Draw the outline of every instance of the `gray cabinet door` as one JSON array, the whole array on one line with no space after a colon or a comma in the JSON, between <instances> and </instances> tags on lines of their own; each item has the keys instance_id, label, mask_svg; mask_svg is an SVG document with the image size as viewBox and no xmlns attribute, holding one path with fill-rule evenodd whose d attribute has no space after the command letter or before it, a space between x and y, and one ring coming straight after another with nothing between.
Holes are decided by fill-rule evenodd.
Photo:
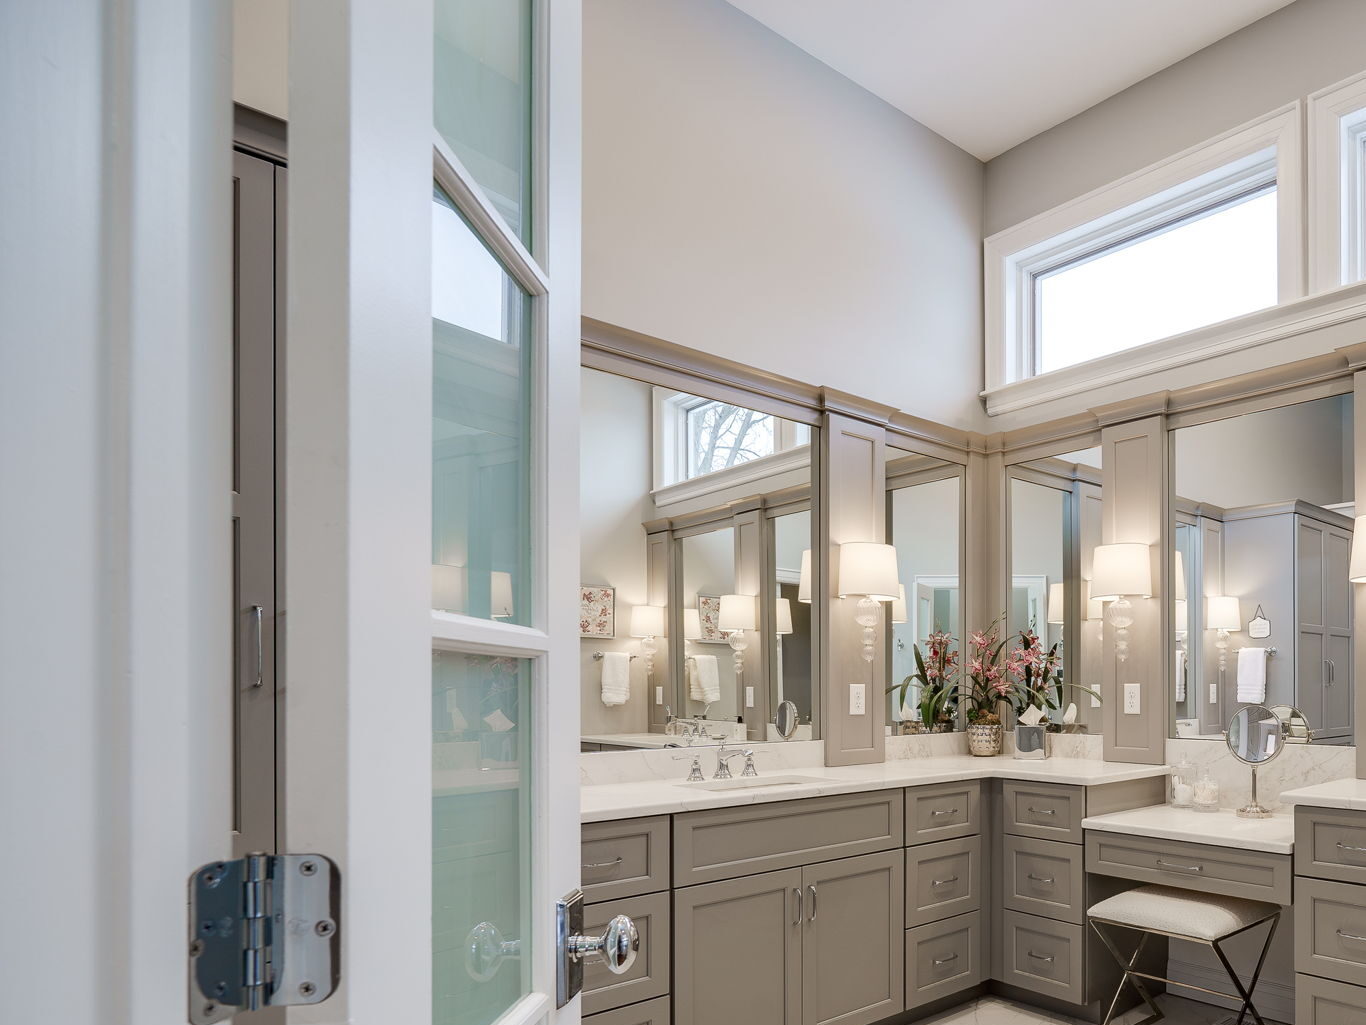
<instances>
[{"instance_id":1,"label":"gray cabinet door","mask_svg":"<svg viewBox=\"0 0 1366 1025\"><path fill-rule=\"evenodd\" d=\"M896 850L809 866L801 870L805 896L805 919L802 943L802 1024L808 1025L867 1025L898 1013L904 1008L904 851Z\"/></svg>"},{"instance_id":2,"label":"gray cabinet door","mask_svg":"<svg viewBox=\"0 0 1366 1025\"><path fill-rule=\"evenodd\" d=\"M796 868L681 888L674 893L674 969L674 1025L715 1025L722 1022L743 1022L747 1025L801 1025L801 941L806 922L802 870Z\"/></svg>"}]
</instances>

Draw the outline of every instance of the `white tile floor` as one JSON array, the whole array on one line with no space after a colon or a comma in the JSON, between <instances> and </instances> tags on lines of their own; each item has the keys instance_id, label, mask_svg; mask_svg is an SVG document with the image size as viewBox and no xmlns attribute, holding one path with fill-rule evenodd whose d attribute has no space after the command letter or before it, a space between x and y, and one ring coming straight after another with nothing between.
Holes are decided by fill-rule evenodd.
<instances>
[{"instance_id":1,"label":"white tile floor","mask_svg":"<svg viewBox=\"0 0 1366 1025\"><path fill-rule=\"evenodd\" d=\"M1075 1020L993 997L985 997L973 1003L957 1008L925 1020L921 1025L1073 1025ZM1158 1006L1166 1015L1162 1025L1219 1025L1236 1021L1236 1014L1225 1009L1168 995L1157 997ZM1140 1005L1117 1019L1116 1025L1128 1025L1142 1020L1147 1014L1146 1006ZM1252 1021L1250 1014L1245 1021ZM1268 1025L1274 1024L1267 1018Z\"/></svg>"}]
</instances>

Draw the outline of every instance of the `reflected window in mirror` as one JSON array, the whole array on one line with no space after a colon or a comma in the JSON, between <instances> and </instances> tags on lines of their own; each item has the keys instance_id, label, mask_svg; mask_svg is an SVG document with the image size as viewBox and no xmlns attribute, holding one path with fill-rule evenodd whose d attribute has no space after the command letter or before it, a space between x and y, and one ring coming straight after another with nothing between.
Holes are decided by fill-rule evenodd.
<instances>
[{"instance_id":1,"label":"reflected window in mirror","mask_svg":"<svg viewBox=\"0 0 1366 1025\"><path fill-rule=\"evenodd\" d=\"M1174 494L1172 511L1173 633L1171 640L1172 736L1217 739L1240 708L1256 705L1297 707L1317 743L1353 743L1353 597L1348 570L1354 537L1355 493L1352 396L1342 395L1282 406L1178 429L1172 432Z\"/></svg>"},{"instance_id":2,"label":"reflected window in mirror","mask_svg":"<svg viewBox=\"0 0 1366 1025\"><path fill-rule=\"evenodd\" d=\"M887 540L896 550L901 596L888 605L887 724L892 733L948 732L959 728L959 687L961 672L961 645L964 632L962 515L964 479L962 466L890 447L886 451L887 511Z\"/></svg>"}]
</instances>

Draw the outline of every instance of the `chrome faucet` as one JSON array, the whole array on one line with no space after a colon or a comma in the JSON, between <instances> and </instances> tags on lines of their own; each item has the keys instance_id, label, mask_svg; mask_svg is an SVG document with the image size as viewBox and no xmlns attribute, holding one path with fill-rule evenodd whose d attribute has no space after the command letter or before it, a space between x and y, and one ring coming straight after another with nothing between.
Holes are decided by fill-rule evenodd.
<instances>
[{"instance_id":1,"label":"chrome faucet","mask_svg":"<svg viewBox=\"0 0 1366 1025\"><path fill-rule=\"evenodd\" d=\"M700 764L700 754L691 754L693 755L672 756L675 761L691 759L691 763L690 770L686 778L685 782L699 782L705 780Z\"/></svg>"},{"instance_id":2,"label":"chrome faucet","mask_svg":"<svg viewBox=\"0 0 1366 1025\"><path fill-rule=\"evenodd\" d=\"M719 780L733 778L728 762L733 758L742 756L746 758L746 763L741 773L741 777L754 777L758 775L753 759L755 752L751 749L746 749L727 752L725 741L721 740L717 750L717 768L713 779Z\"/></svg>"}]
</instances>

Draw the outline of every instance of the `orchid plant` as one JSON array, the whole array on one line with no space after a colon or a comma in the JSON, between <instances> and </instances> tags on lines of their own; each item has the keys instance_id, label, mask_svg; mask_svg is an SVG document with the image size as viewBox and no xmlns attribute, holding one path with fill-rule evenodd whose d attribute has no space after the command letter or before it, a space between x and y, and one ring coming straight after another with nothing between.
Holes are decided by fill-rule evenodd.
<instances>
[{"instance_id":1,"label":"orchid plant","mask_svg":"<svg viewBox=\"0 0 1366 1025\"><path fill-rule=\"evenodd\" d=\"M913 644L913 653L917 669L900 683L887 688L887 694L895 693L899 708L904 706L911 684L919 684L918 706L921 724L927 727L943 722L952 722L958 686L956 681L960 671L959 654L953 637L945 631L934 631L926 638L926 651L923 655L919 644Z\"/></svg>"},{"instance_id":2,"label":"orchid plant","mask_svg":"<svg viewBox=\"0 0 1366 1025\"><path fill-rule=\"evenodd\" d=\"M1015 692L1015 683L1007 666L1001 658L1006 643L1000 635L1001 616L988 629L975 631L970 635L966 669L968 680L966 699L968 706L967 717L970 723L999 724L998 708L1003 703L1010 703Z\"/></svg>"},{"instance_id":3,"label":"orchid plant","mask_svg":"<svg viewBox=\"0 0 1366 1025\"><path fill-rule=\"evenodd\" d=\"M1038 635L1032 628L1020 632L1018 646L1008 654L1005 664L1007 671L1019 680L1011 702L1017 717L1031 707L1037 707L1053 723L1061 722L1065 690L1069 687L1099 700L1099 694L1093 689L1063 682L1060 642L1045 651Z\"/></svg>"}]
</instances>

